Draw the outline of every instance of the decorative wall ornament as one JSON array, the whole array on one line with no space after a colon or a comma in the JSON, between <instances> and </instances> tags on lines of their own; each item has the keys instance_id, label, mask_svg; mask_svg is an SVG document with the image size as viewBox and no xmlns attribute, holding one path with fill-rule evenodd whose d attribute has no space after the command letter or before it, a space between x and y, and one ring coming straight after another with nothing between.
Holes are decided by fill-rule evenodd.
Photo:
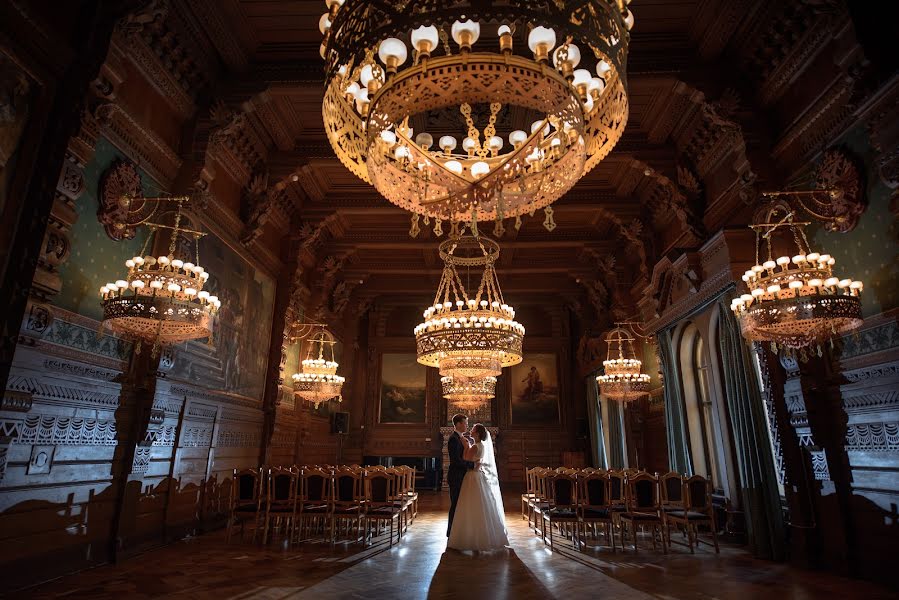
<instances>
[{"instance_id":1,"label":"decorative wall ornament","mask_svg":"<svg viewBox=\"0 0 899 600\"><path fill-rule=\"evenodd\" d=\"M140 199L142 195L142 182L140 174L132 162L119 159L113 162L107 170L101 176L99 188L99 205L97 213L98 220L103 226L108 236L114 240L133 239L139 223L129 222L129 212L141 208L124 200L128 198Z\"/></svg>"},{"instance_id":2,"label":"decorative wall ornament","mask_svg":"<svg viewBox=\"0 0 899 600\"><path fill-rule=\"evenodd\" d=\"M15 443L22 444L67 445L91 445L114 446L118 443L116 436L116 424L114 420L104 420L41 414L30 414L25 417L23 425Z\"/></svg>"},{"instance_id":3,"label":"decorative wall ornament","mask_svg":"<svg viewBox=\"0 0 899 600\"><path fill-rule=\"evenodd\" d=\"M854 451L893 452L899 452L899 423L894 422L862 423L852 424L847 427L846 440L846 451Z\"/></svg>"},{"instance_id":4,"label":"decorative wall ornament","mask_svg":"<svg viewBox=\"0 0 899 600\"><path fill-rule=\"evenodd\" d=\"M815 183L819 189L837 191L822 201L817 203L813 210L822 212L827 218L824 228L830 231L844 233L854 230L867 205L865 197L862 176L854 158L843 148L833 148L826 151L815 172Z\"/></svg>"}]
</instances>

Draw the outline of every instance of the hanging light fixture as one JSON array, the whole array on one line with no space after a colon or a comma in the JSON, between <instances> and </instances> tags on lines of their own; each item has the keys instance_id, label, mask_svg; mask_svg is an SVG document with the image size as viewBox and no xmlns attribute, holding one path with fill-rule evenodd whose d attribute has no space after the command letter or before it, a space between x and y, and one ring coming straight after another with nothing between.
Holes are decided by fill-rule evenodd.
<instances>
[{"instance_id":1,"label":"hanging light fixture","mask_svg":"<svg viewBox=\"0 0 899 600\"><path fill-rule=\"evenodd\" d=\"M322 115L329 140L341 162L396 205L416 214L412 234L417 234L417 215L436 220L435 232L442 231L441 221L502 221L546 208L546 229L554 228L551 205L611 151L623 134L628 114L626 61L633 18L625 0L535 2L516 0L494 3L466 0L440 4L431 0L390 0L374 3L367 0L327 0L328 10L319 23L324 36L321 53L328 65ZM456 122L460 113L466 126L458 131L421 131L426 124ZM523 115L526 123L506 124L503 110ZM499 41L486 40L489 28Z\"/></svg>"},{"instance_id":2,"label":"hanging light fixture","mask_svg":"<svg viewBox=\"0 0 899 600\"><path fill-rule=\"evenodd\" d=\"M441 380L443 395L452 405L460 410L476 410L495 397L496 377L490 376L471 378L444 376Z\"/></svg>"},{"instance_id":3,"label":"hanging light fixture","mask_svg":"<svg viewBox=\"0 0 899 600\"><path fill-rule=\"evenodd\" d=\"M766 212L766 222L750 225L756 231L756 264L742 276L748 292L732 300L731 307L740 322L743 336L750 341L770 342L773 352L783 349L789 353L815 346L821 356L821 344L841 333L857 328L862 322L859 294L864 289L861 281L836 277L832 271L836 261L831 255L812 251L804 231L804 226L810 223L794 221L794 212L787 204L777 203ZM782 247L792 246L791 251L775 258L774 245L775 233L788 233ZM765 261L759 257L763 244L766 252Z\"/></svg>"},{"instance_id":4,"label":"hanging light fixture","mask_svg":"<svg viewBox=\"0 0 899 600\"><path fill-rule=\"evenodd\" d=\"M516 321L514 308L504 302L494 267L499 255L499 244L484 237L466 235L447 240L440 245L439 251L444 267L433 305L423 312L424 321L415 328L418 362L427 366L437 367L441 375L444 394L450 401L483 403L494 396L496 377L500 375L502 368L520 363L522 359L522 345L525 328ZM458 267L482 269L479 286L474 296L470 297L458 273Z\"/></svg>"},{"instance_id":5,"label":"hanging light fixture","mask_svg":"<svg viewBox=\"0 0 899 600\"><path fill-rule=\"evenodd\" d=\"M135 352L140 352L142 342L151 343L154 357L161 346L210 337L212 333L212 317L221 306L221 301L203 288L210 275L199 263L199 238L206 234L182 226L182 207L190 198L186 196L135 199L127 197L122 198L123 214L135 217L126 219L126 226L146 225L150 232L139 255L125 261L127 272L123 278L104 285L99 289L103 313L102 326L138 341ZM160 231L170 231L168 254L156 257L149 255ZM172 225L152 220L160 206L169 203L176 203ZM131 211L132 203L140 208ZM187 255L193 249L193 258ZM149 214L145 213L149 205Z\"/></svg>"},{"instance_id":6,"label":"hanging light fixture","mask_svg":"<svg viewBox=\"0 0 899 600\"><path fill-rule=\"evenodd\" d=\"M631 401L644 397L648 392L649 388L650 376L641 372L642 362L637 358L633 345L635 338L629 331L621 327L616 327L606 336L607 348L607 360L603 361L604 374L596 377L602 394L612 399L623 401Z\"/></svg>"},{"instance_id":7,"label":"hanging light fixture","mask_svg":"<svg viewBox=\"0 0 899 600\"><path fill-rule=\"evenodd\" d=\"M300 397L312 403L317 407L320 403L333 399L342 402L341 390L346 378L335 374L339 366L335 359L333 348L337 342L322 324L308 339L307 356L301 363L301 372L292 376L295 395Z\"/></svg>"}]
</instances>

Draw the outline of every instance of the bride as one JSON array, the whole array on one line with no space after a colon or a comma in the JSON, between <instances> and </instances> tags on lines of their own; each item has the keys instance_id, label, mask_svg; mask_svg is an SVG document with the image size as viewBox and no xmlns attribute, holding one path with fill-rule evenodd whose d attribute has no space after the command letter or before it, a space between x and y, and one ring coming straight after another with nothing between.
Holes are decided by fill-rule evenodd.
<instances>
[{"instance_id":1,"label":"bride","mask_svg":"<svg viewBox=\"0 0 899 600\"><path fill-rule=\"evenodd\" d=\"M503 502L500 492L492 438L483 424L475 424L471 431L473 441L466 439L468 447L464 452L464 460L476 461L475 468L465 474L447 547L459 550L475 550L480 551L501 549L509 544L505 523Z\"/></svg>"}]
</instances>

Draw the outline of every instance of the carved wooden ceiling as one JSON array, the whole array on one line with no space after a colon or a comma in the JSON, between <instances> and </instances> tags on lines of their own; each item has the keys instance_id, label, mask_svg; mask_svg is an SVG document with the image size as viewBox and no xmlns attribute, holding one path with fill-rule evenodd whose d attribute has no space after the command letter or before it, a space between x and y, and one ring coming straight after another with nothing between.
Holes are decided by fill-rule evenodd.
<instances>
[{"instance_id":1,"label":"carved wooden ceiling","mask_svg":"<svg viewBox=\"0 0 899 600\"><path fill-rule=\"evenodd\" d=\"M554 205L557 228L551 234L542 227L542 214L525 220L518 232L508 224L502 237L501 283L510 296L548 294L594 309L587 317L603 316L614 305L628 313L647 285L654 263L671 251L698 247L720 227L746 223L760 183L781 182L821 150L816 144L821 127L839 127L842 106L820 105L819 93L846 84L845 69L810 69L822 47L846 35L847 16L841 1L721 0L633 0L636 19L628 66L630 114L625 135L612 154ZM154 0L146 12L162 15L150 24L137 17L134 23L147 45L163 56L175 46L191 60L176 62L175 76L192 104L181 137L181 154L199 163L187 180L202 179L214 163L244 190L236 210L243 222L242 243L282 247L279 262L291 262L298 248L307 248L300 258L303 285L313 290L322 274L344 284L361 303L387 295L430 294L439 276L435 237L425 225L416 239L409 237L409 215L395 208L339 164L326 140L321 119L323 69L318 22L325 3L318 0Z\"/></svg>"}]
</instances>

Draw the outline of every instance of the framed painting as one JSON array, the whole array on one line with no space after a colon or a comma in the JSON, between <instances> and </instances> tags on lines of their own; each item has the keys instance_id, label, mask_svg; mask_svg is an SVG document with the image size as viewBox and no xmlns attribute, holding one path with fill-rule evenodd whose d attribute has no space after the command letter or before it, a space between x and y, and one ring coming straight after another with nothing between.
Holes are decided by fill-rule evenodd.
<instances>
[{"instance_id":1,"label":"framed painting","mask_svg":"<svg viewBox=\"0 0 899 600\"><path fill-rule=\"evenodd\" d=\"M384 353L381 357L381 377L379 419L379 423L422 424L426 422L426 367L416 362L416 354Z\"/></svg>"},{"instance_id":2,"label":"framed painting","mask_svg":"<svg viewBox=\"0 0 899 600\"><path fill-rule=\"evenodd\" d=\"M558 362L556 354L530 354L525 356L523 362L511 368L510 396L511 402L511 421L512 425L529 426L552 425L560 423Z\"/></svg>"}]
</instances>

